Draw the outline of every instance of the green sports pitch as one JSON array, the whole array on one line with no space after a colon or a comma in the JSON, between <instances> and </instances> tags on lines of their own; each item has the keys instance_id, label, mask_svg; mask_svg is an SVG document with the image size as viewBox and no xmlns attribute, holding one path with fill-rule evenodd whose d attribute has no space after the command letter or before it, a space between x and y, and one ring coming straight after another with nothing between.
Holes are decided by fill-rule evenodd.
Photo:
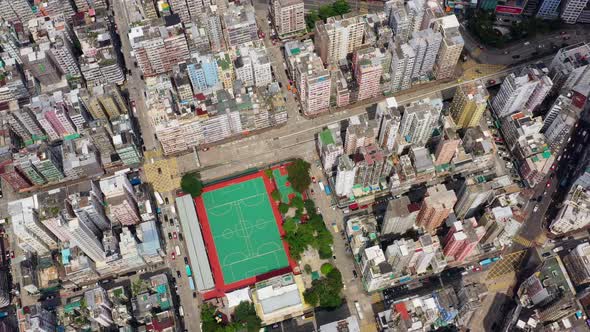
<instances>
[{"instance_id":1,"label":"green sports pitch","mask_svg":"<svg viewBox=\"0 0 590 332\"><path fill-rule=\"evenodd\" d=\"M208 240L213 241L217 256L217 260L223 276L223 283L227 285L248 279L289 266L289 262L279 230L275 213L271 204L264 175L259 173L256 177L240 182L213 188L206 188L201 197L206 215L206 222L209 227L211 236Z\"/></svg>"}]
</instances>

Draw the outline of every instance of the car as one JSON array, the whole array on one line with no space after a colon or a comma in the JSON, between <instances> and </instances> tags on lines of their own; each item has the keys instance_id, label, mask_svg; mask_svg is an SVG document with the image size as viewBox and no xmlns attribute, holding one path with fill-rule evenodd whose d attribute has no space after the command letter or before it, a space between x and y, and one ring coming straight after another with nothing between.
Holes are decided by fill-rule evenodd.
<instances>
[{"instance_id":1,"label":"car","mask_svg":"<svg viewBox=\"0 0 590 332\"><path fill-rule=\"evenodd\" d=\"M555 170L556 164L553 164L550 168L551 171Z\"/></svg>"},{"instance_id":2,"label":"car","mask_svg":"<svg viewBox=\"0 0 590 332\"><path fill-rule=\"evenodd\" d=\"M565 35L568 33L566 31L562 31L561 30L560 35Z\"/></svg>"},{"instance_id":3,"label":"car","mask_svg":"<svg viewBox=\"0 0 590 332\"><path fill-rule=\"evenodd\" d=\"M197 297L197 293L195 292L193 292L193 298L196 298Z\"/></svg>"},{"instance_id":4,"label":"car","mask_svg":"<svg viewBox=\"0 0 590 332\"><path fill-rule=\"evenodd\" d=\"M477 266L473 268L473 271L476 272L480 271L483 269L479 266Z\"/></svg>"},{"instance_id":5,"label":"car","mask_svg":"<svg viewBox=\"0 0 590 332\"><path fill-rule=\"evenodd\" d=\"M537 206L535 206L533 210L533 213L536 213L538 211L539 207Z\"/></svg>"},{"instance_id":6,"label":"car","mask_svg":"<svg viewBox=\"0 0 590 332\"><path fill-rule=\"evenodd\" d=\"M312 180L313 183L316 183L316 178L312 176L311 180Z\"/></svg>"},{"instance_id":7,"label":"car","mask_svg":"<svg viewBox=\"0 0 590 332\"><path fill-rule=\"evenodd\" d=\"M11 250L10 255L13 260L15 258L15 254L14 251L12 251Z\"/></svg>"},{"instance_id":8,"label":"car","mask_svg":"<svg viewBox=\"0 0 590 332\"><path fill-rule=\"evenodd\" d=\"M205 147L200 150L203 152L205 152L209 150L209 148L207 147Z\"/></svg>"},{"instance_id":9,"label":"car","mask_svg":"<svg viewBox=\"0 0 590 332\"><path fill-rule=\"evenodd\" d=\"M311 194L313 195L314 194L314 190L312 189L310 189Z\"/></svg>"},{"instance_id":10,"label":"car","mask_svg":"<svg viewBox=\"0 0 590 332\"><path fill-rule=\"evenodd\" d=\"M557 252L555 253L562 251L564 249L563 246L559 246L555 248L554 247L553 252Z\"/></svg>"},{"instance_id":11,"label":"car","mask_svg":"<svg viewBox=\"0 0 590 332\"><path fill-rule=\"evenodd\" d=\"M174 260L176 257L176 253L175 252L171 252L171 258Z\"/></svg>"},{"instance_id":12,"label":"car","mask_svg":"<svg viewBox=\"0 0 590 332\"><path fill-rule=\"evenodd\" d=\"M564 38L563 36L563 40L568 40L571 38L569 36L565 36Z\"/></svg>"},{"instance_id":13,"label":"car","mask_svg":"<svg viewBox=\"0 0 590 332\"><path fill-rule=\"evenodd\" d=\"M551 183L549 180L546 184L547 189L548 188L551 187Z\"/></svg>"},{"instance_id":14,"label":"car","mask_svg":"<svg viewBox=\"0 0 590 332\"><path fill-rule=\"evenodd\" d=\"M188 258L185 256L184 259L185 264L189 264Z\"/></svg>"},{"instance_id":15,"label":"car","mask_svg":"<svg viewBox=\"0 0 590 332\"><path fill-rule=\"evenodd\" d=\"M177 277L180 278L182 277L181 273L178 269L176 272L177 273Z\"/></svg>"},{"instance_id":16,"label":"car","mask_svg":"<svg viewBox=\"0 0 590 332\"><path fill-rule=\"evenodd\" d=\"M515 59L519 59L520 57L520 55L513 55L512 58Z\"/></svg>"},{"instance_id":17,"label":"car","mask_svg":"<svg viewBox=\"0 0 590 332\"><path fill-rule=\"evenodd\" d=\"M532 56L536 56L540 53L536 51L534 52L532 52L531 54Z\"/></svg>"},{"instance_id":18,"label":"car","mask_svg":"<svg viewBox=\"0 0 590 332\"><path fill-rule=\"evenodd\" d=\"M496 83L496 81L492 79L488 81L488 84L492 85Z\"/></svg>"},{"instance_id":19,"label":"car","mask_svg":"<svg viewBox=\"0 0 590 332\"><path fill-rule=\"evenodd\" d=\"M172 239L172 235L169 231L168 233L168 237L170 241Z\"/></svg>"},{"instance_id":20,"label":"car","mask_svg":"<svg viewBox=\"0 0 590 332\"><path fill-rule=\"evenodd\" d=\"M134 108L136 105L134 100L131 100L131 104Z\"/></svg>"},{"instance_id":21,"label":"car","mask_svg":"<svg viewBox=\"0 0 590 332\"><path fill-rule=\"evenodd\" d=\"M176 238L177 240L178 236L176 232L173 232L173 236L175 240Z\"/></svg>"},{"instance_id":22,"label":"car","mask_svg":"<svg viewBox=\"0 0 590 332\"><path fill-rule=\"evenodd\" d=\"M178 233L178 237L180 241L183 241L183 237L182 233Z\"/></svg>"},{"instance_id":23,"label":"car","mask_svg":"<svg viewBox=\"0 0 590 332\"><path fill-rule=\"evenodd\" d=\"M358 274L356 270L352 270L353 276L355 279L358 277Z\"/></svg>"},{"instance_id":24,"label":"car","mask_svg":"<svg viewBox=\"0 0 590 332\"><path fill-rule=\"evenodd\" d=\"M336 260L336 256L334 255L331 257L335 260Z\"/></svg>"},{"instance_id":25,"label":"car","mask_svg":"<svg viewBox=\"0 0 590 332\"><path fill-rule=\"evenodd\" d=\"M510 53L510 51L508 50L506 50L502 53L506 55Z\"/></svg>"},{"instance_id":26,"label":"car","mask_svg":"<svg viewBox=\"0 0 590 332\"><path fill-rule=\"evenodd\" d=\"M484 50L484 46L482 45L478 45L478 48L482 50Z\"/></svg>"}]
</instances>

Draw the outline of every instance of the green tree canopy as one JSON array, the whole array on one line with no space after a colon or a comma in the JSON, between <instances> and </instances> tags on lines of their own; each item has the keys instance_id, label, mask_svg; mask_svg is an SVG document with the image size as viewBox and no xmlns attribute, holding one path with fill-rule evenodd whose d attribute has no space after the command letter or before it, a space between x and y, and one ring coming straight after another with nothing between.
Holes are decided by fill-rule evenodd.
<instances>
[{"instance_id":1,"label":"green tree canopy","mask_svg":"<svg viewBox=\"0 0 590 332\"><path fill-rule=\"evenodd\" d=\"M333 309L341 306L342 302L341 291L343 286L342 283L342 277L340 271L335 267L323 277L312 282L312 287L308 289L304 292L304 300L311 305L323 307L329 309Z\"/></svg>"},{"instance_id":2,"label":"green tree canopy","mask_svg":"<svg viewBox=\"0 0 590 332\"><path fill-rule=\"evenodd\" d=\"M281 214L283 214L287 213L289 209L289 205L286 204L281 202L282 203L279 203L278 209Z\"/></svg>"},{"instance_id":3,"label":"green tree canopy","mask_svg":"<svg viewBox=\"0 0 590 332\"><path fill-rule=\"evenodd\" d=\"M310 164L302 159L296 159L295 161L287 166L288 177L288 181L290 182L293 189L302 194L308 188L311 183L311 178L309 173L310 169Z\"/></svg>"},{"instance_id":4,"label":"green tree canopy","mask_svg":"<svg viewBox=\"0 0 590 332\"><path fill-rule=\"evenodd\" d=\"M283 228L286 234L292 234L297 230L298 224L296 220L292 218L288 218L284 221L283 226Z\"/></svg>"},{"instance_id":5,"label":"green tree canopy","mask_svg":"<svg viewBox=\"0 0 590 332\"><path fill-rule=\"evenodd\" d=\"M256 332L260 329L261 325L261 320L257 315L253 303L245 301L242 301L236 308L234 312L234 321L239 324L243 327L249 332Z\"/></svg>"},{"instance_id":6,"label":"green tree canopy","mask_svg":"<svg viewBox=\"0 0 590 332\"><path fill-rule=\"evenodd\" d=\"M324 265L323 263L320 270L323 275L328 275L334 268L334 266L332 264L328 263L324 263Z\"/></svg>"},{"instance_id":7,"label":"green tree canopy","mask_svg":"<svg viewBox=\"0 0 590 332\"><path fill-rule=\"evenodd\" d=\"M200 174L195 172L196 173L188 173L182 176L180 185L183 192L190 194L192 198L198 197L202 194L203 186L201 179Z\"/></svg>"},{"instance_id":8,"label":"green tree canopy","mask_svg":"<svg viewBox=\"0 0 590 332\"><path fill-rule=\"evenodd\" d=\"M310 265L309 264L305 264L304 269L304 270L307 274L311 274L312 273L312 269Z\"/></svg>"},{"instance_id":9,"label":"green tree canopy","mask_svg":"<svg viewBox=\"0 0 590 332\"><path fill-rule=\"evenodd\" d=\"M290 204L291 206L296 208L297 209L303 209L304 207L304 203L303 199L299 196L296 196L292 198Z\"/></svg>"},{"instance_id":10,"label":"green tree canopy","mask_svg":"<svg viewBox=\"0 0 590 332\"><path fill-rule=\"evenodd\" d=\"M275 201L279 201L281 200L281 196L279 191L276 189L271 192L271 198Z\"/></svg>"}]
</instances>

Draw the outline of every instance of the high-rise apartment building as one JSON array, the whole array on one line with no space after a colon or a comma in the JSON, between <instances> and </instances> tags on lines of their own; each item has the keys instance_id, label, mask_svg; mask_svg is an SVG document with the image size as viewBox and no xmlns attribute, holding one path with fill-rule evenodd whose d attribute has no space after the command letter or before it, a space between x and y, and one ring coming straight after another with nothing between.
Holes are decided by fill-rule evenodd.
<instances>
[{"instance_id":1,"label":"high-rise apartment building","mask_svg":"<svg viewBox=\"0 0 590 332\"><path fill-rule=\"evenodd\" d=\"M138 64L143 73L146 77L159 75L171 71L173 66L189 59L190 55L187 42L181 22L177 15L168 15L163 18L160 26L150 25L133 27L129 33L129 38L131 46L135 53Z\"/></svg>"},{"instance_id":2,"label":"high-rise apartment building","mask_svg":"<svg viewBox=\"0 0 590 332\"><path fill-rule=\"evenodd\" d=\"M457 200L455 193L451 190L447 190L443 183L435 186L428 188L427 195L424 199L420 208L416 221L416 225L424 228L428 232L432 232L440 226L453 210L453 207Z\"/></svg>"},{"instance_id":3,"label":"high-rise apartment building","mask_svg":"<svg viewBox=\"0 0 590 332\"><path fill-rule=\"evenodd\" d=\"M580 229L586 226L590 223L590 192L585 188L578 185L570 190L558 213L551 223L549 228L552 233L557 235L564 234Z\"/></svg>"},{"instance_id":4,"label":"high-rise apartment building","mask_svg":"<svg viewBox=\"0 0 590 332\"><path fill-rule=\"evenodd\" d=\"M465 219L473 217L478 210L480 208L485 205L494 193L491 182L477 183L473 178L469 178L464 181L459 189L456 193L457 197L457 201L454 207L455 216L460 219Z\"/></svg>"},{"instance_id":5,"label":"high-rise apartment building","mask_svg":"<svg viewBox=\"0 0 590 332\"><path fill-rule=\"evenodd\" d=\"M106 214L112 222L117 223L124 226L129 225L135 225L141 221L134 192L132 187L125 175L115 175L110 177L102 178L99 183L100 188L104 195L104 199L106 203Z\"/></svg>"},{"instance_id":6,"label":"high-rise apartment building","mask_svg":"<svg viewBox=\"0 0 590 332\"><path fill-rule=\"evenodd\" d=\"M50 85L61 82L61 77L63 73L49 54L50 45L48 42L37 46L20 48L20 55L24 68L30 72L34 78L38 80L43 85Z\"/></svg>"},{"instance_id":7,"label":"high-rise apartment building","mask_svg":"<svg viewBox=\"0 0 590 332\"><path fill-rule=\"evenodd\" d=\"M90 314L89 316L91 321L97 322L100 326L107 328L113 325L112 304L109 298L105 289L99 286L99 287L89 290L84 293L84 297L86 304L88 310Z\"/></svg>"},{"instance_id":8,"label":"high-rise apartment building","mask_svg":"<svg viewBox=\"0 0 590 332\"><path fill-rule=\"evenodd\" d=\"M389 201L383 220L383 223L381 231L382 234L403 234L413 228L417 215L417 211L410 211L410 202L408 196L403 196L399 198Z\"/></svg>"},{"instance_id":9,"label":"high-rise apartment building","mask_svg":"<svg viewBox=\"0 0 590 332\"><path fill-rule=\"evenodd\" d=\"M565 1L563 5L561 11L561 18L565 23L572 24L576 23L580 15L585 8L589 0L563 0Z\"/></svg>"},{"instance_id":10,"label":"high-rise apartment building","mask_svg":"<svg viewBox=\"0 0 590 332\"><path fill-rule=\"evenodd\" d=\"M384 11L388 19L388 23L394 33L395 39L401 42L406 42L411 32L413 27L411 19L406 11L406 8L403 1L395 0L390 0L385 3Z\"/></svg>"},{"instance_id":11,"label":"high-rise apartment building","mask_svg":"<svg viewBox=\"0 0 590 332\"><path fill-rule=\"evenodd\" d=\"M324 168L327 172L331 172L334 166L338 165L338 158L343 154L343 150L342 141L340 133L340 128L337 124L327 128L320 132L318 136L317 147L321 157L322 164Z\"/></svg>"},{"instance_id":12,"label":"high-rise apartment building","mask_svg":"<svg viewBox=\"0 0 590 332\"><path fill-rule=\"evenodd\" d=\"M0 0L0 17L1 17L8 21L21 23L25 27L31 19L35 17L35 14L34 14L30 4L27 0Z\"/></svg>"},{"instance_id":13,"label":"high-rise apartment building","mask_svg":"<svg viewBox=\"0 0 590 332\"><path fill-rule=\"evenodd\" d=\"M453 257L456 262L463 262L473 251L485 233L485 227L477 225L477 222L473 217L462 222L456 221L450 229L445 238L443 252L446 257Z\"/></svg>"},{"instance_id":14,"label":"high-rise apartment building","mask_svg":"<svg viewBox=\"0 0 590 332\"><path fill-rule=\"evenodd\" d=\"M377 145L377 137L379 129L378 124L376 120L370 120L366 114L361 114L363 115L350 117L346 133L344 145L344 150L347 155L356 154L362 146Z\"/></svg>"},{"instance_id":15,"label":"high-rise apartment building","mask_svg":"<svg viewBox=\"0 0 590 332\"><path fill-rule=\"evenodd\" d=\"M557 91L566 93L568 91L561 91L561 89L570 89L574 87L582 76L587 75L590 56L590 44L586 43L578 43L560 49L553 58L553 59L549 67L551 78Z\"/></svg>"},{"instance_id":16,"label":"high-rise apartment building","mask_svg":"<svg viewBox=\"0 0 590 332\"><path fill-rule=\"evenodd\" d=\"M405 43L401 44L397 42L389 44L392 52L392 61L390 69L392 91L395 92L408 89L411 87L412 79L412 72L413 74L416 60L416 54L413 48L409 44Z\"/></svg>"},{"instance_id":17,"label":"high-rise apartment building","mask_svg":"<svg viewBox=\"0 0 590 332\"><path fill-rule=\"evenodd\" d=\"M236 47L242 44L252 42L258 39L258 29L256 23L254 7L250 4L236 5L232 2L227 10L224 11L223 17L225 41L228 47Z\"/></svg>"},{"instance_id":18,"label":"high-rise apartment building","mask_svg":"<svg viewBox=\"0 0 590 332\"><path fill-rule=\"evenodd\" d=\"M436 58L439 51L442 40L442 35L440 32L436 32L429 28L425 30L412 32L411 39L407 42L414 51L415 59L412 74L412 79L417 79L432 74Z\"/></svg>"},{"instance_id":19,"label":"high-rise apartment building","mask_svg":"<svg viewBox=\"0 0 590 332\"><path fill-rule=\"evenodd\" d=\"M565 266L574 285L580 285L590 283L590 244L586 242L579 244L568 254L564 257L563 261Z\"/></svg>"},{"instance_id":20,"label":"high-rise apartment building","mask_svg":"<svg viewBox=\"0 0 590 332\"><path fill-rule=\"evenodd\" d=\"M169 2L171 9L174 14L178 15L183 24L187 25L187 24L191 23L191 13L189 10L189 8L186 0L169 0ZM202 5L201 8L197 8L202 10Z\"/></svg>"},{"instance_id":21,"label":"high-rise apartment building","mask_svg":"<svg viewBox=\"0 0 590 332\"><path fill-rule=\"evenodd\" d=\"M376 97L381 94L381 87L380 83L383 70L380 55L375 48L367 48L365 49L355 51L353 57L353 66L358 87L358 91L357 100L363 100Z\"/></svg>"},{"instance_id":22,"label":"high-rise apartment building","mask_svg":"<svg viewBox=\"0 0 590 332\"><path fill-rule=\"evenodd\" d=\"M365 29L366 24L361 15L347 18L337 17L330 17L324 25L322 22L316 22L316 29L315 48L324 64L329 65L336 65L339 60L346 58L348 54L352 53L363 45Z\"/></svg>"},{"instance_id":23,"label":"high-rise apartment building","mask_svg":"<svg viewBox=\"0 0 590 332\"><path fill-rule=\"evenodd\" d=\"M398 136L401 120L401 115L394 97L391 97L377 104L376 121L379 127L378 139L378 143L380 147L388 151L393 151L395 142Z\"/></svg>"},{"instance_id":24,"label":"high-rise apartment building","mask_svg":"<svg viewBox=\"0 0 590 332\"><path fill-rule=\"evenodd\" d=\"M553 84L550 78L546 75L547 71L544 67L527 67L522 70L518 76L513 73L507 76L503 82L498 93L494 98L492 102L492 108L498 117L502 118L517 112L532 112L544 99L552 88Z\"/></svg>"},{"instance_id":25,"label":"high-rise apartment building","mask_svg":"<svg viewBox=\"0 0 590 332\"><path fill-rule=\"evenodd\" d=\"M434 68L434 72L436 79L443 79L453 77L455 73L455 68L464 46L464 41L459 30L460 25L455 15L444 16L431 23L433 30L441 33L443 37Z\"/></svg>"},{"instance_id":26,"label":"high-rise apartment building","mask_svg":"<svg viewBox=\"0 0 590 332\"><path fill-rule=\"evenodd\" d=\"M11 222L14 233L18 239L17 243L23 250L41 255L49 253L52 250L57 248L57 239L42 223L38 212L39 208L38 203L35 196L9 202L8 206L8 213L11 217Z\"/></svg>"},{"instance_id":27,"label":"high-rise apartment building","mask_svg":"<svg viewBox=\"0 0 590 332\"><path fill-rule=\"evenodd\" d=\"M386 161L389 156L389 152L383 150L377 146L373 145L366 146L360 146L356 161L357 172L355 180L355 184L364 188L367 187L378 187L380 182L384 177L388 176L392 169L392 165Z\"/></svg>"},{"instance_id":28,"label":"high-rise apartment building","mask_svg":"<svg viewBox=\"0 0 590 332\"><path fill-rule=\"evenodd\" d=\"M301 0L273 0L271 4L271 13L276 30L279 36L284 36L297 33L305 30L306 26L304 12L304 2Z\"/></svg>"},{"instance_id":29,"label":"high-rise apartment building","mask_svg":"<svg viewBox=\"0 0 590 332\"><path fill-rule=\"evenodd\" d=\"M468 83L459 86L456 90L452 103L450 107L450 112L455 123L460 128L464 128L478 126L482 116L487 108L487 102L489 95L485 86L474 83Z\"/></svg>"},{"instance_id":30,"label":"high-rise apartment building","mask_svg":"<svg viewBox=\"0 0 590 332\"><path fill-rule=\"evenodd\" d=\"M335 181L335 193L340 197L344 196L348 196L352 191L354 185L356 174L357 169L353 161L346 155L341 155L338 159L337 171Z\"/></svg>"},{"instance_id":31,"label":"high-rise apartment building","mask_svg":"<svg viewBox=\"0 0 590 332\"><path fill-rule=\"evenodd\" d=\"M209 6L207 10L207 15L205 19L205 25L207 29L207 34L210 42L211 50L216 53L225 49L225 43L223 35L222 20L220 15L217 11L213 11Z\"/></svg>"},{"instance_id":32,"label":"high-rise apartment building","mask_svg":"<svg viewBox=\"0 0 590 332\"><path fill-rule=\"evenodd\" d=\"M561 0L543 0L540 5L538 11L537 10L536 16L540 18L549 20L553 20L558 18L560 13L559 10L559 6L561 2Z\"/></svg>"},{"instance_id":33,"label":"high-rise apartment building","mask_svg":"<svg viewBox=\"0 0 590 332\"><path fill-rule=\"evenodd\" d=\"M400 131L401 139L410 144L417 146L422 146L426 144L431 137L434 129L438 127L438 123L440 115L440 110L434 107L431 103L426 102L424 103L415 103L405 108L405 110L401 120Z\"/></svg>"},{"instance_id":34,"label":"high-rise apartment building","mask_svg":"<svg viewBox=\"0 0 590 332\"><path fill-rule=\"evenodd\" d=\"M303 111L307 115L314 115L328 110L330 106L331 79L329 71L325 69L321 59L313 53L298 57L296 64L294 78L298 90Z\"/></svg>"}]
</instances>

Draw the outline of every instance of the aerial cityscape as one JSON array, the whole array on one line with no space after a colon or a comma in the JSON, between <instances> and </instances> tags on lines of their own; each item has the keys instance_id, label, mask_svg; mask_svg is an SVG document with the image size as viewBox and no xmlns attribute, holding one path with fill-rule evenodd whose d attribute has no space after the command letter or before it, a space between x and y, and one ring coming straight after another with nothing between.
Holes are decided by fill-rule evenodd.
<instances>
[{"instance_id":1,"label":"aerial cityscape","mask_svg":"<svg viewBox=\"0 0 590 332\"><path fill-rule=\"evenodd\" d=\"M148 331L165 332L268 332L590 331L590 0L0 0L0 332Z\"/></svg>"}]
</instances>

